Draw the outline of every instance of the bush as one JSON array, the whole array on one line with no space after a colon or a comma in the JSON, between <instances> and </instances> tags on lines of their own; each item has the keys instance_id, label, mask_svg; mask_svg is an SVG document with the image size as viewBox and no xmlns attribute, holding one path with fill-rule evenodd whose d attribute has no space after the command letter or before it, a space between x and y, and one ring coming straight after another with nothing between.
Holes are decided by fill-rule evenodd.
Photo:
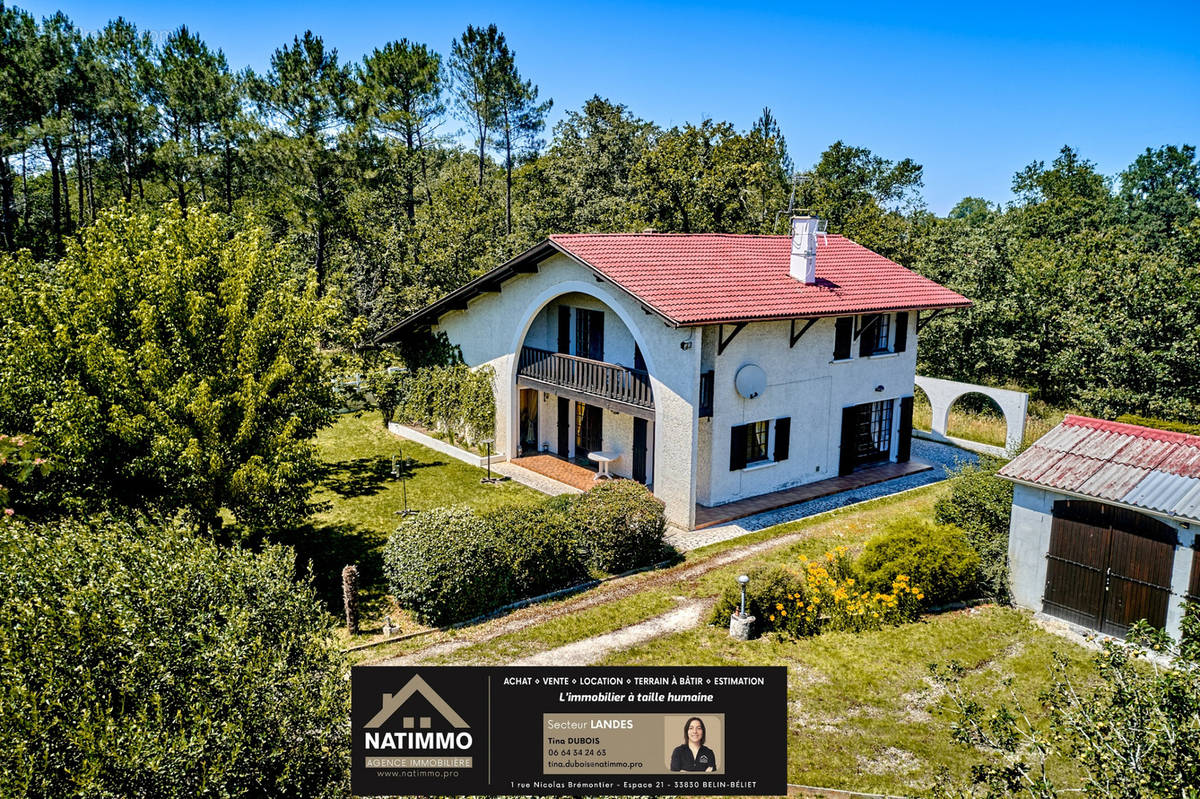
<instances>
[{"instance_id":1,"label":"bush","mask_svg":"<svg viewBox=\"0 0 1200 799\"><path fill-rule=\"evenodd\" d=\"M586 550L581 546L568 520L567 513L556 503L548 501L539 505L512 505L499 508L486 516L486 520L494 529L512 576L514 591L517 597L530 597L575 584L585 579L588 575Z\"/></svg>"},{"instance_id":2,"label":"bush","mask_svg":"<svg viewBox=\"0 0 1200 799\"><path fill-rule=\"evenodd\" d=\"M1013 491L1012 483L994 476L1006 461L981 455L978 465L967 465L959 468L951 481L951 492L937 501L934 506L935 518L938 524L951 524L963 531L969 544L980 557L980 588L983 593L1000 601L1007 602L1009 597L1007 556Z\"/></svg>"},{"instance_id":3,"label":"bush","mask_svg":"<svg viewBox=\"0 0 1200 799\"><path fill-rule=\"evenodd\" d=\"M391 592L400 605L412 611L422 622L433 625L443 625L475 617L508 603L514 598L515 587L505 548L492 525L464 506L423 511L405 520L389 538L384 551L384 569Z\"/></svg>"},{"instance_id":4,"label":"bush","mask_svg":"<svg viewBox=\"0 0 1200 799\"><path fill-rule=\"evenodd\" d=\"M924 520L910 518L893 525L890 530L869 540L857 564L865 589L880 593L888 592L901 575L908 575L912 585L922 591L926 606L942 605L973 593L978 581L980 560L978 554L970 547L962 531L950 525L936 525Z\"/></svg>"},{"instance_id":5,"label":"bush","mask_svg":"<svg viewBox=\"0 0 1200 799\"><path fill-rule=\"evenodd\" d=\"M181 529L97 520L38 526L17 522L4 523L0 546L0 790L2 796L337 796L347 794L349 686L344 659L330 641L329 624L309 585L294 581L294 555L285 548L269 547L258 553L221 547Z\"/></svg>"},{"instance_id":6,"label":"bush","mask_svg":"<svg viewBox=\"0 0 1200 799\"><path fill-rule=\"evenodd\" d=\"M804 594L804 584L800 575L783 567L760 567L750 572L746 590L746 608L748 613L756 618L755 627L756 633L778 632L795 635L800 633L795 627L801 615L780 613L776 606L782 598ZM741 596L740 586L735 583L728 585L716 604L710 619L710 624L728 625L732 614L740 610Z\"/></svg>"},{"instance_id":7,"label":"bush","mask_svg":"<svg viewBox=\"0 0 1200 799\"><path fill-rule=\"evenodd\" d=\"M631 480L609 480L575 498L571 504L570 521L579 539L589 548L591 565L612 574L656 562L662 554L665 523L663 504L643 486Z\"/></svg>"}]
</instances>

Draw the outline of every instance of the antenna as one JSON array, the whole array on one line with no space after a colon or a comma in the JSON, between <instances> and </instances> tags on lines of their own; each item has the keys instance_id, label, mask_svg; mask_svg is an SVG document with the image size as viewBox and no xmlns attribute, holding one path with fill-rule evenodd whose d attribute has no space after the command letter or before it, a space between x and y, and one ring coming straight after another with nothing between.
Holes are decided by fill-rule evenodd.
<instances>
[{"instance_id":1,"label":"antenna","mask_svg":"<svg viewBox=\"0 0 1200 799\"><path fill-rule=\"evenodd\" d=\"M797 187L810 180L812 176L807 172L797 172L792 174L791 185L791 189L786 212L789 219L793 216L796 191ZM780 216L783 212L781 211L776 214L773 227L777 228Z\"/></svg>"}]
</instances>

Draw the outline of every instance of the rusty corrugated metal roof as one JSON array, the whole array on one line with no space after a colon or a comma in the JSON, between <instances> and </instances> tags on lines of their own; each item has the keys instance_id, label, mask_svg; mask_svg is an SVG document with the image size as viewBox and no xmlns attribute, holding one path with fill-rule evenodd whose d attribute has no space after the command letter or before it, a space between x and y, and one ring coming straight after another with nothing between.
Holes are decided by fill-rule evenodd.
<instances>
[{"instance_id":1,"label":"rusty corrugated metal roof","mask_svg":"<svg viewBox=\"0 0 1200 799\"><path fill-rule=\"evenodd\" d=\"M1063 421L999 471L1001 477L1177 517L1200 521L1200 437L1179 433L1072 415L1068 415Z\"/></svg>"}]
</instances>

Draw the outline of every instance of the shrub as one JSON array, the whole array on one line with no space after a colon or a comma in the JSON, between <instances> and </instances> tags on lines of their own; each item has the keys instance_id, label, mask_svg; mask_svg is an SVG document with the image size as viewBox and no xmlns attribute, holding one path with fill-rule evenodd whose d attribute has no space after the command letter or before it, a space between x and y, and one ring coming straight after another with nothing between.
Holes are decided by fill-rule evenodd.
<instances>
[{"instance_id":1,"label":"shrub","mask_svg":"<svg viewBox=\"0 0 1200 799\"><path fill-rule=\"evenodd\" d=\"M782 566L754 568L748 575L749 580L746 586L746 612L756 618L755 631L759 633L776 632L794 634L799 632L791 628L799 616L778 613L776 606L780 598L803 593L804 587L801 575ZM741 590L738 584L734 583L727 586L715 605L710 620L710 624L727 625L733 613L740 610Z\"/></svg>"},{"instance_id":2,"label":"shrub","mask_svg":"<svg viewBox=\"0 0 1200 799\"><path fill-rule=\"evenodd\" d=\"M954 525L964 532L967 541L980 557L980 588L985 594L1003 602L1009 598L1007 559L1013 488L1011 483L995 476L1006 461L981 455L978 465L961 466L952 479L950 493L936 501L934 510L937 523Z\"/></svg>"},{"instance_id":3,"label":"shrub","mask_svg":"<svg viewBox=\"0 0 1200 799\"><path fill-rule=\"evenodd\" d=\"M571 505L570 520L580 541L589 548L591 565L608 572L619 572L656 562L662 553L665 524L663 504L643 486L631 480L610 480L575 498Z\"/></svg>"},{"instance_id":4,"label":"shrub","mask_svg":"<svg viewBox=\"0 0 1200 799\"><path fill-rule=\"evenodd\" d=\"M950 525L935 525L926 520L909 518L893 525L891 529L869 541L857 564L862 577L864 588L879 593L889 591L900 575L907 575L915 586L923 591L925 605L939 605L959 599L973 592L978 582L980 559L961 530Z\"/></svg>"},{"instance_id":5,"label":"shrub","mask_svg":"<svg viewBox=\"0 0 1200 799\"><path fill-rule=\"evenodd\" d=\"M512 576L514 591L517 597L530 597L575 584L587 577L587 555L575 535L566 513L557 503L548 502L538 505L512 505L502 507L488 514L485 519L493 528Z\"/></svg>"},{"instance_id":6,"label":"shrub","mask_svg":"<svg viewBox=\"0 0 1200 799\"><path fill-rule=\"evenodd\" d=\"M433 625L443 625L475 617L510 602L514 597L514 584L505 549L491 524L464 506L423 511L405 520L389 538L384 551L384 569L391 592L400 605L412 611L422 622Z\"/></svg>"},{"instance_id":7,"label":"shrub","mask_svg":"<svg viewBox=\"0 0 1200 799\"><path fill-rule=\"evenodd\" d=\"M0 545L0 778L1 796L339 796L347 793L349 688L345 662L329 637L329 623L308 584L294 581L294 555L286 548L268 547L259 552L225 548L178 528L97 520L37 526L15 521L4 525Z\"/></svg>"},{"instance_id":8,"label":"shrub","mask_svg":"<svg viewBox=\"0 0 1200 799\"><path fill-rule=\"evenodd\" d=\"M793 597L781 597L777 611L788 611L799 617L792 624L800 634L814 634L828 630L837 630L859 632L910 621L916 617L923 594L919 586L913 585L908 575L901 574L883 591L867 590L858 577L844 547L839 547L818 559L810 560L802 556L804 594Z\"/></svg>"}]
</instances>

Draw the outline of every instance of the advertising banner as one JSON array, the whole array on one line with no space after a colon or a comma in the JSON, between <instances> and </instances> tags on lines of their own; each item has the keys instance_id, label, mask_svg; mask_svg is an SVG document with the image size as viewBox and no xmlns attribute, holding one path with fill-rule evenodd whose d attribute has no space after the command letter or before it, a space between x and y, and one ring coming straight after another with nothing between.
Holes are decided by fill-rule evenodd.
<instances>
[{"instance_id":1,"label":"advertising banner","mask_svg":"<svg viewBox=\"0 0 1200 799\"><path fill-rule=\"evenodd\" d=\"M683 666L610 668L428 667L363 666L352 669L353 793L361 795L433 794L556 795L671 794L768 795L786 793L786 669L782 667L713 668Z\"/></svg>"}]
</instances>

